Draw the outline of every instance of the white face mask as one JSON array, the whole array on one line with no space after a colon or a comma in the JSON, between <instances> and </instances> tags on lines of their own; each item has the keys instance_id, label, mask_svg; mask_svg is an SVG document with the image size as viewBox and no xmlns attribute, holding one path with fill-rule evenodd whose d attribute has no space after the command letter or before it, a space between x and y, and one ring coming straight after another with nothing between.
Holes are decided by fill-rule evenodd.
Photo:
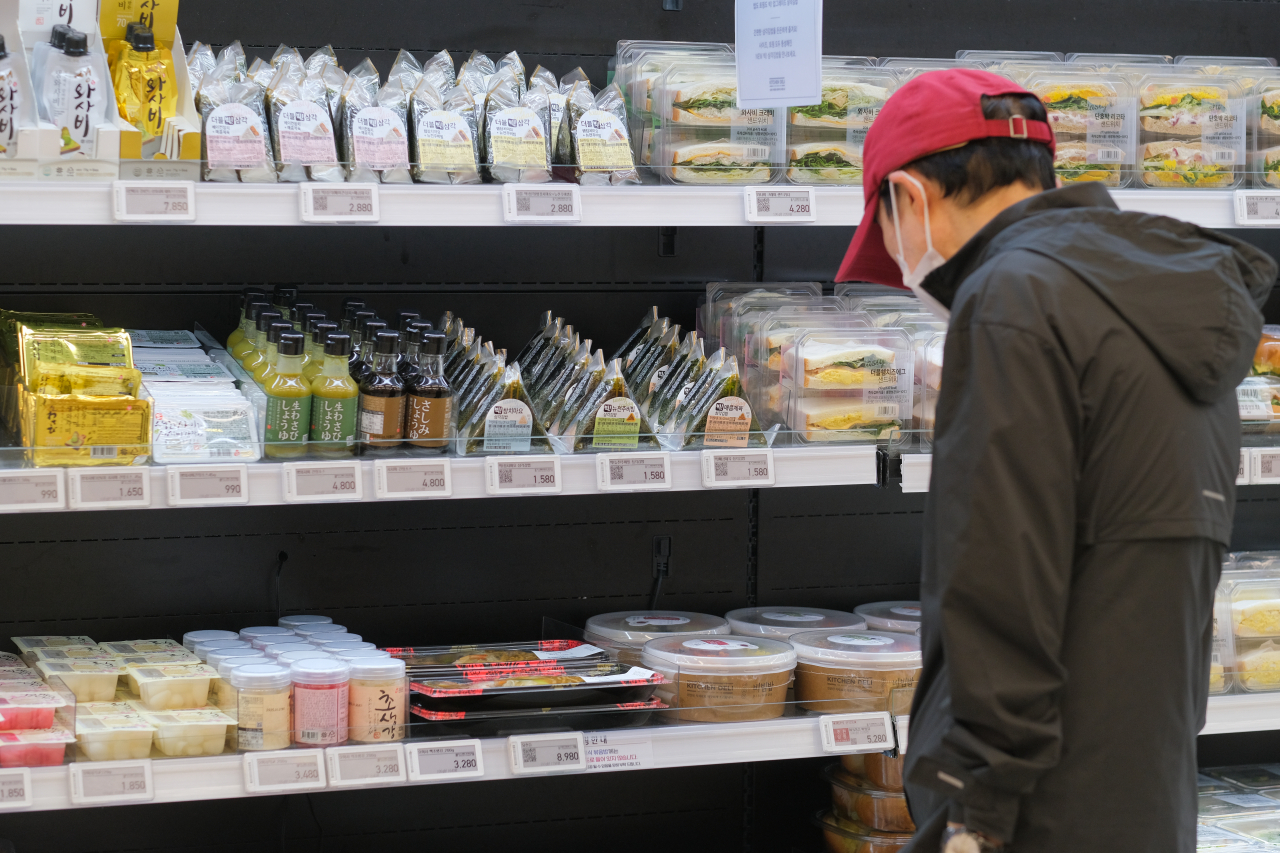
<instances>
[{"instance_id":1,"label":"white face mask","mask_svg":"<svg viewBox=\"0 0 1280 853\"><path fill-rule=\"evenodd\" d=\"M896 188L890 187L890 198L894 225L898 248L898 253L895 259L900 268L904 285L912 291L929 311L944 320L949 320L951 312L921 286L923 281L931 272L945 264L946 260L934 247L932 242L926 194L923 185L914 177L904 172L903 175L920 190L924 206L925 222L926 252L914 270L910 269L905 259L901 227L896 197Z\"/></svg>"}]
</instances>

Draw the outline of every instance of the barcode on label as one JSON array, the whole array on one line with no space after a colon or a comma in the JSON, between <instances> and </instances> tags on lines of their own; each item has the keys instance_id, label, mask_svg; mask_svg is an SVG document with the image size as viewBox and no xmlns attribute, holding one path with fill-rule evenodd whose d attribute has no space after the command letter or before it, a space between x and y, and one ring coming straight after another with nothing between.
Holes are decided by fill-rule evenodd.
<instances>
[{"instance_id":1,"label":"barcode on label","mask_svg":"<svg viewBox=\"0 0 1280 853\"><path fill-rule=\"evenodd\" d=\"M745 156L751 160L770 160L772 152L770 148L766 146L748 146L745 150Z\"/></svg>"},{"instance_id":2,"label":"barcode on label","mask_svg":"<svg viewBox=\"0 0 1280 853\"><path fill-rule=\"evenodd\" d=\"M1234 164L1236 161L1236 152L1231 149L1218 149L1213 152L1212 158L1214 163L1230 163Z\"/></svg>"},{"instance_id":3,"label":"barcode on label","mask_svg":"<svg viewBox=\"0 0 1280 853\"><path fill-rule=\"evenodd\" d=\"M90 447L90 457L96 459L114 459L118 457L118 447Z\"/></svg>"},{"instance_id":4,"label":"barcode on label","mask_svg":"<svg viewBox=\"0 0 1280 853\"><path fill-rule=\"evenodd\" d=\"M878 418L893 418L898 416L898 408L897 404L882 404L876 406L875 416Z\"/></svg>"},{"instance_id":5,"label":"barcode on label","mask_svg":"<svg viewBox=\"0 0 1280 853\"><path fill-rule=\"evenodd\" d=\"M1094 158L1100 163L1120 163L1124 162L1125 154L1123 150L1118 148L1099 148Z\"/></svg>"},{"instance_id":6,"label":"barcode on label","mask_svg":"<svg viewBox=\"0 0 1280 853\"><path fill-rule=\"evenodd\" d=\"M304 741L312 741L319 740L321 736L321 732L313 730L303 730L300 735Z\"/></svg>"},{"instance_id":7,"label":"barcode on label","mask_svg":"<svg viewBox=\"0 0 1280 853\"><path fill-rule=\"evenodd\" d=\"M516 196L518 213L531 213L531 197L525 193L521 193Z\"/></svg>"},{"instance_id":8,"label":"barcode on label","mask_svg":"<svg viewBox=\"0 0 1280 853\"><path fill-rule=\"evenodd\" d=\"M499 484L511 484L513 481L513 472L511 469L504 467L499 467Z\"/></svg>"}]
</instances>

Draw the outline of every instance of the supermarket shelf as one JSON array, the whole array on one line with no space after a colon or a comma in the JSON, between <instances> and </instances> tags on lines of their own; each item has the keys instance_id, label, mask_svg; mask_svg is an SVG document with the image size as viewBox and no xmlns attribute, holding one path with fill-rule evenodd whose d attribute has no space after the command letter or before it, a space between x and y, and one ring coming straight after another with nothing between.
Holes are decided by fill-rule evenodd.
<instances>
[{"instance_id":1,"label":"supermarket shelf","mask_svg":"<svg viewBox=\"0 0 1280 853\"><path fill-rule=\"evenodd\" d=\"M1280 729L1280 693L1262 693L1210 697L1206 726L1201 733L1206 735L1275 730Z\"/></svg>"},{"instance_id":2,"label":"supermarket shelf","mask_svg":"<svg viewBox=\"0 0 1280 853\"><path fill-rule=\"evenodd\" d=\"M661 186L582 187L582 226L723 226L748 225L743 188ZM501 186L468 186L379 186L382 226L503 226ZM0 224L97 225L112 224L110 184L0 183ZM232 185L200 183L195 186L196 225L302 225L299 184ZM1172 216L1212 228L1235 227L1233 191L1199 191L1119 190L1112 194L1122 209ZM854 226L860 222L863 208L861 188L815 187L815 225Z\"/></svg>"}]
</instances>

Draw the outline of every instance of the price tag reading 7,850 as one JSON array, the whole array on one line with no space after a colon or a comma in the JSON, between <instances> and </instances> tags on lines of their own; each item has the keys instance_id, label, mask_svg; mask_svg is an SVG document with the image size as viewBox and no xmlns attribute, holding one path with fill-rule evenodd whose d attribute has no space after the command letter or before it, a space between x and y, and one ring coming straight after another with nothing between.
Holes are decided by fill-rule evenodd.
<instances>
[{"instance_id":1,"label":"price tag reading 7,850","mask_svg":"<svg viewBox=\"0 0 1280 853\"><path fill-rule=\"evenodd\" d=\"M64 508L66 502L65 491L65 472L61 469L49 469L42 471L0 471L0 510L11 511L26 511Z\"/></svg>"},{"instance_id":2,"label":"price tag reading 7,850","mask_svg":"<svg viewBox=\"0 0 1280 853\"><path fill-rule=\"evenodd\" d=\"M582 202L578 186L571 184L554 184L542 186L503 184L503 205L504 221L508 223L576 223L581 221Z\"/></svg>"},{"instance_id":3,"label":"price tag reading 7,850","mask_svg":"<svg viewBox=\"0 0 1280 853\"><path fill-rule=\"evenodd\" d=\"M353 461L337 463L287 463L282 467L285 480L285 500L289 503L307 503L363 500L362 475L360 463Z\"/></svg>"},{"instance_id":4,"label":"price tag reading 7,850","mask_svg":"<svg viewBox=\"0 0 1280 853\"><path fill-rule=\"evenodd\" d=\"M29 768L15 768L0 771L0 810L26 808L33 804L30 772Z\"/></svg>"},{"instance_id":5,"label":"price tag reading 7,850","mask_svg":"<svg viewBox=\"0 0 1280 853\"><path fill-rule=\"evenodd\" d=\"M602 491L633 491L666 490L671 489L671 477L670 454L666 452L653 453L628 453L600 454L596 457L597 465L597 486Z\"/></svg>"},{"instance_id":6,"label":"price tag reading 7,850","mask_svg":"<svg viewBox=\"0 0 1280 853\"><path fill-rule=\"evenodd\" d=\"M813 187L793 187L784 189L760 187L749 187L745 189L746 215L748 221L765 223L816 222L816 202Z\"/></svg>"},{"instance_id":7,"label":"price tag reading 7,850","mask_svg":"<svg viewBox=\"0 0 1280 853\"><path fill-rule=\"evenodd\" d=\"M849 753L882 752L892 749L894 745L892 721L887 712L862 713L824 716L820 718L821 737L824 751L830 753Z\"/></svg>"},{"instance_id":8,"label":"price tag reading 7,850","mask_svg":"<svg viewBox=\"0 0 1280 853\"><path fill-rule=\"evenodd\" d=\"M196 466L171 466L167 467L168 499L170 506L196 506L241 505L249 503L247 465L239 464L227 466L200 465Z\"/></svg>"},{"instance_id":9,"label":"price tag reading 7,850","mask_svg":"<svg viewBox=\"0 0 1280 853\"><path fill-rule=\"evenodd\" d=\"M401 744L335 747L325 750L328 762L329 782L332 787L358 787L405 782L407 778L404 749Z\"/></svg>"},{"instance_id":10,"label":"price tag reading 7,850","mask_svg":"<svg viewBox=\"0 0 1280 853\"><path fill-rule=\"evenodd\" d=\"M580 731L550 735L524 736L513 736L508 738L508 750L512 774L529 775L584 771L587 767L583 736Z\"/></svg>"},{"instance_id":11,"label":"price tag reading 7,850","mask_svg":"<svg viewBox=\"0 0 1280 853\"><path fill-rule=\"evenodd\" d=\"M119 468L117 469L77 470L69 472L69 504L72 509L116 509L146 507L151 505L149 468Z\"/></svg>"},{"instance_id":12,"label":"price tag reading 7,850","mask_svg":"<svg viewBox=\"0 0 1280 853\"><path fill-rule=\"evenodd\" d=\"M410 744L407 748L409 761L408 772L410 781L450 781L460 779L482 777L485 773L481 741L474 740L440 741L426 743Z\"/></svg>"},{"instance_id":13,"label":"price tag reading 7,850","mask_svg":"<svg viewBox=\"0 0 1280 853\"><path fill-rule=\"evenodd\" d=\"M703 450L702 455L702 478L704 487L710 488L771 486L775 484L775 469L772 449L755 451L725 450Z\"/></svg>"},{"instance_id":14,"label":"price tag reading 7,850","mask_svg":"<svg viewBox=\"0 0 1280 853\"><path fill-rule=\"evenodd\" d=\"M301 219L305 222L332 223L377 223L380 219L378 186L374 184L356 184L334 185L302 183L300 187Z\"/></svg>"},{"instance_id":15,"label":"price tag reading 7,850","mask_svg":"<svg viewBox=\"0 0 1280 853\"><path fill-rule=\"evenodd\" d=\"M116 221L127 222L194 222L196 218L194 183L186 181L172 182L130 182L116 181L114 185L114 198L113 213Z\"/></svg>"},{"instance_id":16,"label":"price tag reading 7,850","mask_svg":"<svg viewBox=\"0 0 1280 853\"><path fill-rule=\"evenodd\" d=\"M245 788L249 793L274 793L299 790L324 789L327 783L322 750L288 750L245 754L243 761Z\"/></svg>"},{"instance_id":17,"label":"price tag reading 7,850","mask_svg":"<svg viewBox=\"0 0 1280 853\"><path fill-rule=\"evenodd\" d=\"M75 805L98 805L153 800L155 795L150 758L133 761L79 763L71 764L69 770L70 799Z\"/></svg>"}]
</instances>

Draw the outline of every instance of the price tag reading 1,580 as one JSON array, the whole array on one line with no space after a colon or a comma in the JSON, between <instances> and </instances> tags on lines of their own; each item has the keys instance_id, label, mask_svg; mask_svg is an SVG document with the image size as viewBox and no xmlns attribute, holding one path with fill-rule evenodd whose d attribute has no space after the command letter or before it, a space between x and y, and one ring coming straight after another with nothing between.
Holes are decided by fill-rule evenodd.
<instances>
[{"instance_id":1,"label":"price tag reading 1,580","mask_svg":"<svg viewBox=\"0 0 1280 853\"><path fill-rule=\"evenodd\" d=\"M783 189L759 187L749 187L745 189L746 215L748 221L766 223L816 222L816 202L813 187L794 187Z\"/></svg>"},{"instance_id":2,"label":"price tag reading 1,580","mask_svg":"<svg viewBox=\"0 0 1280 853\"><path fill-rule=\"evenodd\" d=\"M363 500L361 465L357 461L338 463L287 463L283 466L285 481L285 500L290 503L307 503Z\"/></svg>"},{"instance_id":3,"label":"price tag reading 1,580","mask_svg":"<svg viewBox=\"0 0 1280 853\"><path fill-rule=\"evenodd\" d=\"M540 186L505 184L503 188L503 203L504 221L508 223L575 223L581 221L581 196L577 185L556 184Z\"/></svg>"},{"instance_id":4,"label":"price tag reading 1,580","mask_svg":"<svg viewBox=\"0 0 1280 853\"><path fill-rule=\"evenodd\" d=\"M120 509L150 506L150 476L148 468L116 468L114 469L78 470L69 472L70 482L70 505L72 509L101 508Z\"/></svg>"},{"instance_id":5,"label":"price tag reading 1,580","mask_svg":"<svg viewBox=\"0 0 1280 853\"><path fill-rule=\"evenodd\" d=\"M65 472L61 469L50 469L42 471L0 471L0 510L13 511L26 511L64 508L65 503Z\"/></svg>"},{"instance_id":6,"label":"price tag reading 1,580","mask_svg":"<svg viewBox=\"0 0 1280 853\"><path fill-rule=\"evenodd\" d=\"M325 788L327 783L322 750L290 750L245 754L243 761L245 788L249 793L260 793L318 789Z\"/></svg>"},{"instance_id":7,"label":"price tag reading 1,580","mask_svg":"<svg viewBox=\"0 0 1280 853\"><path fill-rule=\"evenodd\" d=\"M95 805L152 800L155 796L150 758L133 761L86 763L76 763L69 766L70 801L78 805Z\"/></svg>"},{"instance_id":8,"label":"price tag reading 1,580","mask_svg":"<svg viewBox=\"0 0 1280 853\"><path fill-rule=\"evenodd\" d=\"M653 453L626 453L600 454L596 457L597 467L597 486L602 491L633 491L666 490L671 489L671 477L670 454L666 452Z\"/></svg>"},{"instance_id":9,"label":"price tag reading 1,580","mask_svg":"<svg viewBox=\"0 0 1280 853\"><path fill-rule=\"evenodd\" d=\"M123 222L192 222L196 220L194 183L185 181L173 182L134 182L116 181L114 185L114 202L113 211L115 220Z\"/></svg>"},{"instance_id":10,"label":"price tag reading 1,580","mask_svg":"<svg viewBox=\"0 0 1280 853\"><path fill-rule=\"evenodd\" d=\"M775 484L775 471L773 450L767 449L755 451L704 450L702 454L702 478L704 487L710 488L771 486Z\"/></svg>"},{"instance_id":11,"label":"price tag reading 1,580","mask_svg":"<svg viewBox=\"0 0 1280 853\"><path fill-rule=\"evenodd\" d=\"M305 222L336 223L377 223L380 219L379 194L377 184L357 184L333 185L302 183L300 187L301 217Z\"/></svg>"},{"instance_id":12,"label":"price tag reading 1,580","mask_svg":"<svg viewBox=\"0 0 1280 853\"><path fill-rule=\"evenodd\" d=\"M490 457L486 458L486 492L490 495L548 494L560 493L562 488L560 459L555 456L532 456L508 458Z\"/></svg>"},{"instance_id":13,"label":"price tag reading 1,580","mask_svg":"<svg viewBox=\"0 0 1280 853\"><path fill-rule=\"evenodd\" d=\"M409 779L413 781L449 781L458 779L483 777L485 771L481 743L478 739L457 741L435 742L412 744L407 747L409 758Z\"/></svg>"},{"instance_id":14,"label":"price tag reading 1,580","mask_svg":"<svg viewBox=\"0 0 1280 853\"><path fill-rule=\"evenodd\" d=\"M552 735L514 736L508 738L508 749L512 773L516 775L529 775L579 771L585 771L587 766L582 732L571 732Z\"/></svg>"}]
</instances>

